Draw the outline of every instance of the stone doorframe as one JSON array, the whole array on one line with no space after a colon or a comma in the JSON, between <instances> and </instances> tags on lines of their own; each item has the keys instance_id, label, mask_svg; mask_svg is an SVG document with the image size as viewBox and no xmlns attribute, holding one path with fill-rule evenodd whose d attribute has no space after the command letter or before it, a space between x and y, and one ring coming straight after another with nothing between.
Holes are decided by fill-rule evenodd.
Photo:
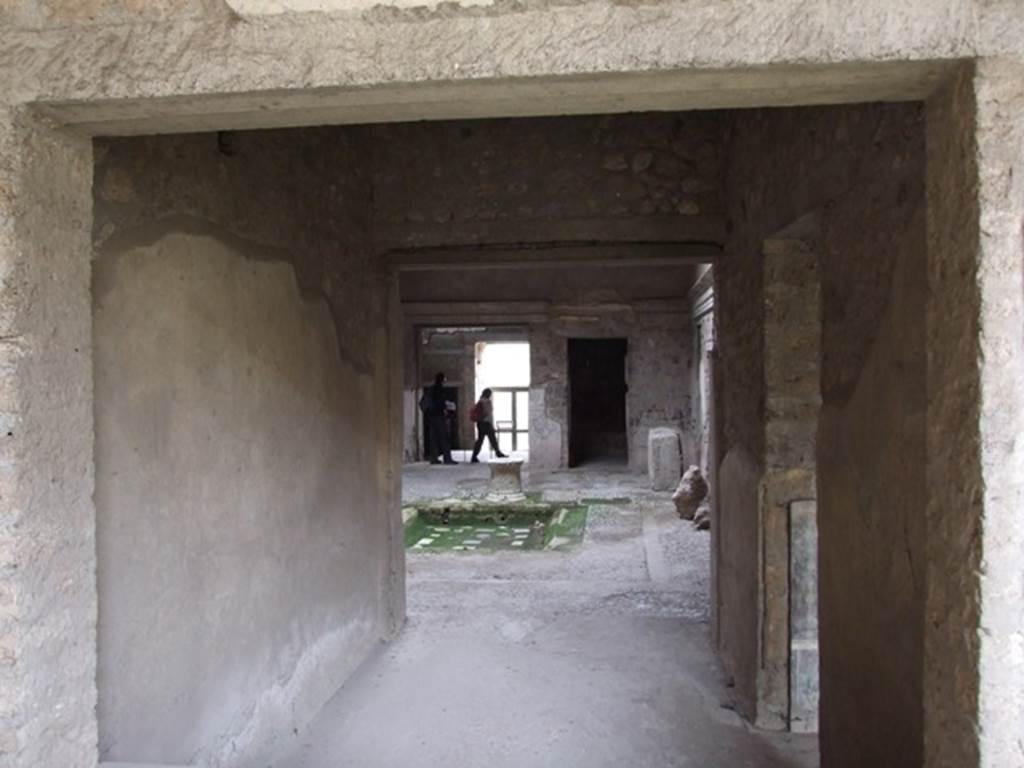
<instances>
[{"instance_id":1,"label":"stone doorframe","mask_svg":"<svg viewBox=\"0 0 1024 768\"><path fill-rule=\"evenodd\" d=\"M715 23L680 3L649 14L632 6L576 5L544 22L525 14L456 18L426 37L407 21L357 41L355 28L378 22L343 18L301 60L288 54L296 39L285 22L156 24L147 29L163 46L126 24L100 34L74 28L4 31L0 44L21 52L4 58L0 112L0 358L3 440L0 480L0 550L4 575L0 596L0 752L4 766L90 768L96 764L96 585L90 285L93 135L392 119L851 101L928 98L929 283L928 385L929 513L924 706L927 768L1010 765L1020 762L1019 725L1024 719L1024 670L1020 565L1024 551L1024 390L1024 244L1021 234L1024 188L1023 24L1013 2L987 3L983 12L964 2L964 13L908 20L896 30L877 30L872 19L892 16L885 1L830 8L828 34L793 37L766 45L762 30L806 21L807 4L754 4L728 46L706 31ZM572 62L544 42L608 28L618 30L606 46L586 45ZM1003 55L961 67L953 80L935 91L950 70L935 59ZM895 50L920 56L919 62L894 62ZM451 50L467 62L455 80Z\"/></svg>"}]
</instances>

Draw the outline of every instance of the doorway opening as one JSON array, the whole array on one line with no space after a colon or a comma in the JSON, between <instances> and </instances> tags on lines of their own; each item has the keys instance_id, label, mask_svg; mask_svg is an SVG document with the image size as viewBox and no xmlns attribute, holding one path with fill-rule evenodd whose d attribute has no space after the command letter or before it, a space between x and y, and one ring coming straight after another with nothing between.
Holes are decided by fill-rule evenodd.
<instances>
[{"instance_id":1,"label":"doorway opening","mask_svg":"<svg viewBox=\"0 0 1024 768\"><path fill-rule=\"evenodd\" d=\"M476 398L480 398L485 389L491 389L494 414L494 424L499 446L504 453L525 452L529 451L529 420L530 346L528 342L492 342L482 341L475 344Z\"/></svg>"},{"instance_id":2,"label":"doorway opening","mask_svg":"<svg viewBox=\"0 0 1024 768\"><path fill-rule=\"evenodd\" d=\"M568 340L569 386L570 393L569 428L569 466L576 467L588 462L626 463L628 459L628 444L626 426L626 372L627 340L623 338L601 339L572 338Z\"/></svg>"}]
</instances>

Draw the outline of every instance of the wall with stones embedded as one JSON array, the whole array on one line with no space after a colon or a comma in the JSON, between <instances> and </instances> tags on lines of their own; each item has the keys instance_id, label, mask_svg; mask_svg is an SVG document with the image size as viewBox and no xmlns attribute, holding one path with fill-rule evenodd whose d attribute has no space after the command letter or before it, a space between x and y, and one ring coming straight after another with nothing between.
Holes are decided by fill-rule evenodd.
<instances>
[{"instance_id":1,"label":"wall with stones embedded","mask_svg":"<svg viewBox=\"0 0 1024 768\"><path fill-rule=\"evenodd\" d=\"M494 267L484 270L464 269L421 270L406 272L400 276L402 300L407 303L443 303L460 302L466 304L492 302L494 308L487 320L500 323L502 312L513 314L519 310L513 302L541 302L585 308L592 305L605 304L625 305L637 301L674 298L682 305L688 304L687 293L694 280L695 267L691 265L646 265L639 267L580 264L539 268ZM467 254L467 260L472 261L473 254Z\"/></svg>"},{"instance_id":2,"label":"wall with stones embedded","mask_svg":"<svg viewBox=\"0 0 1024 768\"><path fill-rule=\"evenodd\" d=\"M367 177L360 172L358 139L342 131L304 130L231 135L204 135L96 141L93 297L99 605L98 658L100 752L101 760L238 765L276 740L293 738L375 644L403 621L403 565L396 497L400 426L396 325L397 288L371 269Z\"/></svg>"},{"instance_id":3,"label":"wall with stones embedded","mask_svg":"<svg viewBox=\"0 0 1024 768\"><path fill-rule=\"evenodd\" d=\"M591 241L719 241L722 236L720 117L717 113L652 114L379 125L366 129L372 143L375 235L378 249L487 246L571 240L586 251ZM674 313L683 312L694 275L693 265L616 268L582 265L541 269L431 270L403 273L401 281L403 303L492 302L491 317L499 316L504 302L546 302L551 323L532 326L531 466L547 469L565 466L568 458L567 337L622 336L630 338L628 416L630 466L646 468L646 432L652 426L677 426L686 434L686 455L694 459L698 452L690 371L695 365L690 323L643 309L643 302L675 301ZM509 306L511 322L517 308Z\"/></svg>"},{"instance_id":4,"label":"wall with stones embedded","mask_svg":"<svg viewBox=\"0 0 1024 768\"><path fill-rule=\"evenodd\" d=\"M717 218L721 216L719 116L715 113L653 114L494 120L382 125L373 127L375 221L379 242L392 245L427 243L434 245L456 242L507 243L554 240L599 241L624 230L655 240L666 230L709 240L719 235Z\"/></svg>"},{"instance_id":5,"label":"wall with stones embedded","mask_svg":"<svg viewBox=\"0 0 1024 768\"><path fill-rule=\"evenodd\" d=\"M821 230L821 402L816 461L820 536L821 743L823 762L831 766L920 762L924 539L924 258L923 135L920 111L914 104L865 106L738 113L731 125L727 179L732 235L727 259L716 274L721 421L717 586L718 635L725 662L735 676L742 712L755 720L762 713L764 685L759 673L766 593L759 588L762 528L761 494L766 466L764 240L809 213L818 213Z\"/></svg>"}]
</instances>

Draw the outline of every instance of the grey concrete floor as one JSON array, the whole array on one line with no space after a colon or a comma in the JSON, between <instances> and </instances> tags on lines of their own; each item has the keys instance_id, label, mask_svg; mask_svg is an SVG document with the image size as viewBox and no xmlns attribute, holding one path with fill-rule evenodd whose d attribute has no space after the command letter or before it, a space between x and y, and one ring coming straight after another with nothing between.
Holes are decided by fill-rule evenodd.
<instances>
[{"instance_id":1,"label":"grey concrete floor","mask_svg":"<svg viewBox=\"0 0 1024 768\"><path fill-rule=\"evenodd\" d=\"M600 505L592 510L583 544L571 552L419 553L408 555L408 624L400 636L370 658L272 765L283 768L612 768L806 768L817 765L815 738L755 733L731 709L731 689L708 643L708 536L675 519L669 494L646 492L642 476L603 467L600 471L570 471L529 478L529 486L554 499L630 497L631 503ZM478 493L486 484L487 466L432 467L413 464L403 473L406 499Z\"/></svg>"}]
</instances>

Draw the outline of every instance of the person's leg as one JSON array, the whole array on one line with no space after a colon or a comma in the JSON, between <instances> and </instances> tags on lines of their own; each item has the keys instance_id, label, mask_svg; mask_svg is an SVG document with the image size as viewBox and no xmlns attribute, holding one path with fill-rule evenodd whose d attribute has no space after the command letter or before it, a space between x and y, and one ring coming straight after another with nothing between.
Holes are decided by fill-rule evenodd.
<instances>
[{"instance_id":1,"label":"person's leg","mask_svg":"<svg viewBox=\"0 0 1024 768\"><path fill-rule=\"evenodd\" d=\"M487 434L484 425L487 423L478 421L476 425L477 431L477 437L473 448L472 461L475 462L479 461L478 457L486 435Z\"/></svg>"},{"instance_id":2,"label":"person's leg","mask_svg":"<svg viewBox=\"0 0 1024 768\"><path fill-rule=\"evenodd\" d=\"M445 464L457 464L452 457L451 452L451 441L448 432L447 418L443 417L440 420L440 427L441 443L443 458Z\"/></svg>"},{"instance_id":3,"label":"person's leg","mask_svg":"<svg viewBox=\"0 0 1024 768\"><path fill-rule=\"evenodd\" d=\"M442 421L434 416L429 416L429 438L428 442L429 450L429 460L431 464L439 464L443 445L444 426Z\"/></svg>"},{"instance_id":4,"label":"person's leg","mask_svg":"<svg viewBox=\"0 0 1024 768\"><path fill-rule=\"evenodd\" d=\"M507 456L501 452L496 435L493 423L486 422L486 433L492 450L498 458L503 458Z\"/></svg>"}]
</instances>

